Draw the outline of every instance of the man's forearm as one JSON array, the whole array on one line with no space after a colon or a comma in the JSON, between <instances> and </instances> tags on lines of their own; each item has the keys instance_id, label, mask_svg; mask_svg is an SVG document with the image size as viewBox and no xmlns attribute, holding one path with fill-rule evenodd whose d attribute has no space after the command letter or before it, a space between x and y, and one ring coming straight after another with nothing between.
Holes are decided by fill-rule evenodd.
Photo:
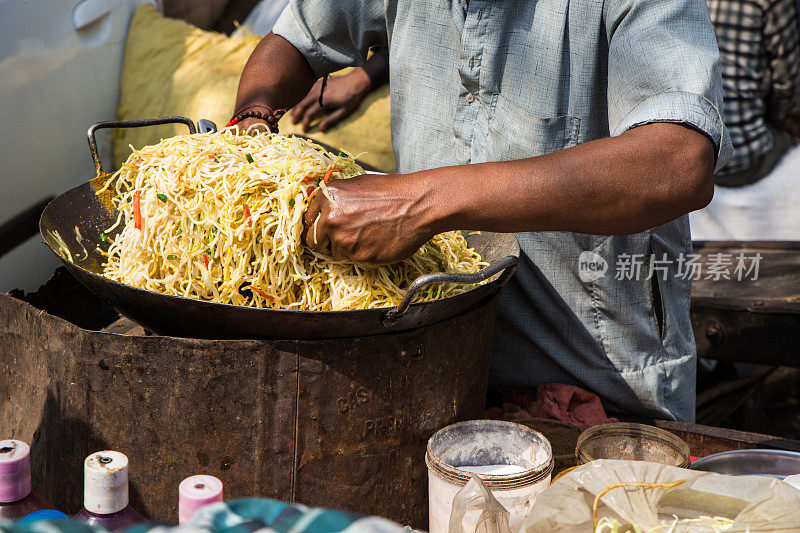
<instances>
[{"instance_id":1,"label":"man's forearm","mask_svg":"<svg viewBox=\"0 0 800 533\"><path fill-rule=\"evenodd\" d=\"M299 102L308 92L316 80L314 73L303 55L283 37L270 33L262 39L250 57L244 68L238 87L235 110L247 105L256 104L266 105L274 109L289 109Z\"/></svg>"},{"instance_id":2,"label":"man's forearm","mask_svg":"<svg viewBox=\"0 0 800 533\"><path fill-rule=\"evenodd\" d=\"M424 202L430 206L430 219L434 232L458 229L470 229L505 232L544 231L567 231L596 234L631 234L660 225L706 205L713 194L714 144L703 134L676 124L652 124L636 128L620 136L591 142L544 156L521 160L441 168L417 173L412 179L421 181L427 196Z\"/></svg>"}]
</instances>

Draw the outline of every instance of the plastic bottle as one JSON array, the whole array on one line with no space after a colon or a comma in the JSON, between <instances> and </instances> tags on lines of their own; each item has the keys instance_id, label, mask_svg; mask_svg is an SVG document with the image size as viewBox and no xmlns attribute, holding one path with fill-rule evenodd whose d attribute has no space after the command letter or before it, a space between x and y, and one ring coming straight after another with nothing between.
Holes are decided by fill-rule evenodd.
<instances>
[{"instance_id":1,"label":"plastic bottle","mask_svg":"<svg viewBox=\"0 0 800 533\"><path fill-rule=\"evenodd\" d=\"M110 531L120 530L147 520L129 505L128 482L128 460L126 456L119 452L108 450L94 453L87 457L84 463L84 508L74 518L93 526L100 526Z\"/></svg>"},{"instance_id":2,"label":"plastic bottle","mask_svg":"<svg viewBox=\"0 0 800 533\"><path fill-rule=\"evenodd\" d=\"M217 478L210 475L194 475L183 480L179 485L179 525L187 524L191 519L197 510L207 505L223 501L223 483Z\"/></svg>"},{"instance_id":3,"label":"plastic bottle","mask_svg":"<svg viewBox=\"0 0 800 533\"><path fill-rule=\"evenodd\" d=\"M16 440L0 440L0 519L19 519L34 511L52 506L48 501L31 490L30 455L30 448L26 443Z\"/></svg>"}]
</instances>

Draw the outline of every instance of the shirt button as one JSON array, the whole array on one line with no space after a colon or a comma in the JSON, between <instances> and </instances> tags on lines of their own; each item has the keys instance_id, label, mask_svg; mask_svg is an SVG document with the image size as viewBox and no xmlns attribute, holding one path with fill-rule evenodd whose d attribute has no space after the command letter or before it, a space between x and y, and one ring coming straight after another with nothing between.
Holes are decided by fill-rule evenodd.
<instances>
[{"instance_id":1,"label":"shirt button","mask_svg":"<svg viewBox=\"0 0 800 533\"><path fill-rule=\"evenodd\" d=\"M468 93L465 98L468 103L472 103L473 102L475 98L473 94L472 93Z\"/></svg>"}]
</instances>

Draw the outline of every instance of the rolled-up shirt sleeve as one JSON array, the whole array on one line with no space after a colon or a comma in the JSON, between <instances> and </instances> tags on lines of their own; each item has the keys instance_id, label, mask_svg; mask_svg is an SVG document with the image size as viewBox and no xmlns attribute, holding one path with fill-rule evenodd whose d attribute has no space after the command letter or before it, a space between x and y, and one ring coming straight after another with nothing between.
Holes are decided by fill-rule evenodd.
<instances>
[{"instance_id":1,"label":"rolled-up shirt sleeve","mask_svg":"<svg viewBox=\"0 0 800 533\"><path fill-rule=\"evenodd\" d=\"M712 140L716 149L716 169L721 168L730 158L733 148L722 118L722 88L717 43L705 3L701 0L606 0L604 17L608 38L608 99L609 127L612 135L618 135L636 126L657 122L667 122L684 124L704 133Z\"/></svg>"},{"instance_id":2,"label":"rolled-up shirt sleeve","mask_svg":"<svg viewBox=\"0 0 800 533\"><path fill-rule=\"evenodd\" d=\"M374 46L387 46L387 32L384 2L371 0L293 0L276 22L272 32L287 40L304 55L315 74L320 77L349 66L357 66L363 64L370 48Z\"/></svg>"}]
</instances>

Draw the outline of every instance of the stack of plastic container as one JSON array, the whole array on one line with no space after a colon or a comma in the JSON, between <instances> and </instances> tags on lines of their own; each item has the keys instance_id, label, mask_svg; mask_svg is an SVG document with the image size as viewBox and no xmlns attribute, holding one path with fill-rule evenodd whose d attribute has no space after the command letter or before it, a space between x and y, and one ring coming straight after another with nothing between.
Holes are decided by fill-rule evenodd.
<instances>
[{"instance_id":1,"label":"stack of plastic container","mask_svg":"<svg viewBox=\"0 0 800 533\"><path fill-rule=\"evenodd\" d=\"M128 458L120 452L107 450L91 454L84 460L84 496L83 509L73 518L93 526L100 526L109 531L117 531L146 521L145 517L129 505ZM47 500L31 490L30 448L25 442L14 440L1 440L0 445L0 519L20 520L24 522L43 520L66 519L67 515L53 508ZM199 509L207 505L223 501L223 484L218 478L208 475L196 475L184 479L179 486L179 525L187 524Z\"/></svg>"}]
</instances>

